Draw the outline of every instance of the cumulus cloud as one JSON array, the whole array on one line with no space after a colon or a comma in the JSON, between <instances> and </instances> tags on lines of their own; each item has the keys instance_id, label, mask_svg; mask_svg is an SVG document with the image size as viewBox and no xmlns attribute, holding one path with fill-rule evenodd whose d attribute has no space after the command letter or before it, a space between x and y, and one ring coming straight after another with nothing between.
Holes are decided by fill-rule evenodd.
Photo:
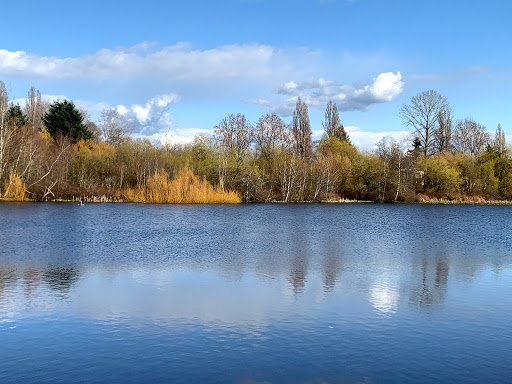
<instances>
[{"instance_id":1,"label":"cumulus cloud","mask_svg":"<svg viewBox=\"0 0 512 384\"><path fill-rule=\"evenodd\" d=\"M174 123L170 110L171 105L175 104L180 101L180 96L172 93L155 96L143 104L133 104L129 107L122 105L118 105L114 108L117 112L136 122L138 127L137 129L137 133L142 136L151 136L155 134L161 134L169 130Z\"/></svg>"},{"instance_id":2,"label":"cumulus cloud","mask_svg":"<svg viewBox=\"0 0 512 384\"><path fill-rule=\"evenodd\" d=\"M218 81L237 78L271 75L279 66L279 57L283 56L279 51L268 45L252 44L228 45L206 50L193 49L190 44L181 43L157 49L154 44L143 43L134 47L115 49L103 49L93 54L79 57L69 57L41 56L23 51L11 51L4 49L0 49L0 75L32 79L106 80L127 77L132 78L152 76L163 76L171 80L203 81L207 79Z\"/></svg>"},{"instance_id":3,"label":"cumulus cloud","mask_svg":"<svg viewBox=\"0 0 512 384\"><path fill-rule=\"evenodd\" d=\"M410 131L393 131L373 132L365 131L359 127L353 126L349 126L345 128L350 138L350 141L357 147L362 150L370 150L375 149L375 144L385 137L389 137L394 138L397 142L402 143L408 143L409 141Z\"/></svg>"},{"instance_id":4,"label":"cumulus cloud","mask_svg":"<svg viewBox=\"0 0 512 384\"><path fill-rule=\"evenodd\" d=\"M131 107L131 111L135 116L136 120L142 125L147 125L160 120L164 117L170 105L177 103L181 99L178 95L170 93L172 94L164 94L156 96L149 100L144 105L134 104ZM123 112L127 113L127 108L121 105L116 108Z\"/></svg>"},{"instance_id":5,"label":"cumulus cloud","mask_svg":"<svg viewBox=\"0 0 512 384\"><path fill-rule=\"evenodd\" d=\"M160 143L162 147L173 147L179 145L183 145L192 143L194 140L195 136L185 136L177 135L172 131L170 131L163 134L160 139Z\"/></svg>"},{"instance_id":6,"label":"cumulus cloud","mask_svg":"<svg viewBox=\"0 0 512 384\"><path fill-rule=\"evenodd\" d=\"M284 116L290 116L295 108L296 99L300 96L310 107L321 109L325 108L326 103L331 100L337 104L340 111L366 111L376 104L390 102L394 100L402 92L404 84L401 73L386 72L380 74L370 82L365 84L358 84L353 86L340 84L333 81L321 78L309 81L301 82L290 81L284 84L275 91L280 95L288 96L287 100L275 102L263 99L253 100L249 102L258 105Z\"/></svg>"},{"instance_id":7,"label":"cumulus cloud","mask_svg":"<svg viewBox=\"0 0 512 384\"><path fill-rule=\"evenodd\" d=\"M125 115L129 112L128 108L127 108L123 105L117 105L115 109L117 113L122 114L120 115Z\"/></svg>"},{"instance_id":8,"label":"cumulus cloud","mask_svg":"<svg viewBox=\"0 0 512 384\"><path fill-rule=\"evenodd\" d=\"M161 135L160 140L160 145L163 147L167 147L169 148L177 146L182 146L188 144L193 143L198 135L208 135L212 134L214 130L212 129L188 128L190 129L181 129L171 130Z\"/></svg>"}]
</instances>

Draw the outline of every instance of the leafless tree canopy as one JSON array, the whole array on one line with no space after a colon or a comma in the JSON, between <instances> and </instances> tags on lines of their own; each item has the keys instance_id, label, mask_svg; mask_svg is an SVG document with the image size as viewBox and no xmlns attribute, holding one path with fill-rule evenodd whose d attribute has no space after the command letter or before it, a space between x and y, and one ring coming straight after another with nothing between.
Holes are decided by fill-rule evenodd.
<instances>
[{"instance_id":1,"label":"leafless tree canopy","mask_svg":"<svg viewBox=\"0 0 512 384\"><path fill-rule=\"evenodd\" d=\"M453 149L452 144L452 121L451 112L450 108L446 108L438 113L438 128L435 132L434 144L434 148L437 153L442 153L449 152Z\"/></svg>"},{"instance_id":2,"label":"leafless tree canopy","mask_svg":"<svg viewBox=\"0 0 512 384\"><path fill-rule=\"evenodd\" d=\"M217 143L229 151L233 151L236 155L238 159L242 159L249 148L251 143L252 131L253 129L251 125L243 114L238 113L237 115L231 114L224 118L219 124L214 127L215 139Z\"/></svg>"},{"instance_id":3,"label":"leafless tree canopy","mask_svg":"<svg viewBox=\"0 0 512 384\"><path fill-rule=\"evenodd\" d=\"M7 111L9 107L8 102L8 93L4 83L0 80L0 183L2 182L4 175L4 168L6 153L7 146L9 139L9 131L7 122L6 117Z\"/></svg>"},{"instance_id":4,"label":"leafless tree canopy","mask_svg":"<svg viewBox=\"0 0 512 384\"><path fill-rule=\"evenodd\" d=\"M497 152L499 157L502 157L505 152L506 148L505 132L503 130L501 126L501 124L498 124L493 143L494 150Z\"/></svg>"},{"instance_id":5,"label":"leafless tree canopy","mask_svg":"<svg viewBox=\"0 0 512 384\"><path fill-rule=\"evenodd\" d=\"M293 115L292 130L295 148L295 152L303 159L310 159L312 155L312 132L311 130L307 104L299 97L296 104L296 108Z\"/></svg>"},{"instance_id":6,"label":"leafless tree canopy","mask_svg":"<svg viewBox=\"0 0 512 384\"><path fill-rule=\"evenodd\" d=\"M445 134L439 135L440 127L440 119L444 119L449 109L449 104L446 98L435 91L431 90L422 92L411 98L410 104L404 104L400 111L400 115L405 125L411 128L414 134L419 140L425 156L435 153L436 149L436 141Z\"/></svg>"},{"instance_id":7,"label":"leafless tree canopy","mask_svg":"<svg viewBox=\"0 0 512 384\"><path fill-rule=\"evenodd\" d=\"M280 117L275 114L266 114L259 119L254 131L254 138L257 152L263 157L267 158L278 148L284 149L289 141L286 124L284 122Z\"/></svg>"},{"instance_id":8,"label":"leafless tree canopy","mask_svg":"<svg viewBox=\"0 0 512 384\"><path fill-rule=\"evenodd\" d=\"M342 141L350 141L344 127L341 123L336 103L333 104L332 101L329 101L326 107L325 115L325 119L322 124L325 131L327 137L335 137Z\"/></svg>"},{"instance_id":9,"label":"leafless tree canopy","mask_svg":"<svg viewBox=\"0 0 512 384\"><path fill-rule=\"evenodd\" d=\"M25 112L30 126L34 129L43 130L42 117L48 109L49 105L47 102L42 101L41 94L39 90L37 90L33 87L31 87L26 100Z\"/></svg>"},{"instance_id":10,"label":"leafless tree canopy","mask_svg":"<svg viewBox=\"0 0 512 384\"><path fill-rule=\"evenodd\" d=\"M467 118L457 122L453 137L453 142L455 150L462 153L468 154L472 156L482 153L490 142L490 136L486 129L487 128L471 119Z\"/></svg>"},{"instance_id":11,"label":"leafless tree canopy","mask_svg":"<svg viewBox=\"0 0 512 384\"><path fill-rule=\"evenodd\" d=\"M100 129L106 143L113 146L118 146L122 144L136 128L135 123L113 109L103 110L100 119Z\"/></svg>"}]
</instances>

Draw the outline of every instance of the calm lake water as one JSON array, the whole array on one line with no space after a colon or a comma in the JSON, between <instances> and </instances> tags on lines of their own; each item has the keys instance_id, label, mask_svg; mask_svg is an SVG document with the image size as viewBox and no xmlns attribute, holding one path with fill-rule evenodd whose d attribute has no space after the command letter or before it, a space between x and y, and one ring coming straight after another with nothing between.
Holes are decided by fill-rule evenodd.
<instances>
[{"instance_id":1,"label":"calm lake water","mask_svg":"<svg viewBox=\"0 0 512 384\"><path fill-rule=\"evenodd\" d=\"M512 207L483 206L381 205L376 204L191 206L111 204L0 204L0 383L310 383L512 383Z\"/></svg>"}]
</instances>

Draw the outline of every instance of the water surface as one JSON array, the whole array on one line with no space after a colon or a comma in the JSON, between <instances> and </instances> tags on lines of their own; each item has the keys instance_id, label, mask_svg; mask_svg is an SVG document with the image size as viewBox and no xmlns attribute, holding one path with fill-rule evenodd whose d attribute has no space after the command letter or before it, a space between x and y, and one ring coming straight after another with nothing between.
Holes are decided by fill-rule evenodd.
<instances>
[{"instance_id":1,"label":"water surface","mask_svg":"<svg viewBox=\"0 0 512 384\"><path fill-rule=\"evenodd\" d=\"M511 207L495 206L364 205L256 205L214 206L105 204L78 206L74 204L5 204L0 204L0 383L122 382L181 383L433 383L509 383L512 376L512 231Z\"/></svg>"}]
</instances>

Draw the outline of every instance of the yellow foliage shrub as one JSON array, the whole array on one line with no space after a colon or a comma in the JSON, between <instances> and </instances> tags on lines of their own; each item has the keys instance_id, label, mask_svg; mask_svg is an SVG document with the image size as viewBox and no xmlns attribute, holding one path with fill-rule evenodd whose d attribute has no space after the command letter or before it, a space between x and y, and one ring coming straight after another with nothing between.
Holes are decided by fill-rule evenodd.
<instances>
[{"instance_id":1,"label":"yellow foliage shrub","mask_svg":"<svg viewBox=\"0 0 512 384\"><path fill-rule=\"evenodd\" d=\"M16 173L11 172L9 178L8 182L6 185L3 197L17 201L24 201L26 194L26 185Z\"/></svg>"},{"instance_id":2,"label":"yellow foliage shrub","mask_svg":"<svg viewBox=\"0 0 512 384\"><path fill-rule=\"evenodd\" d=\"M240 203L241 199L237 193L232 191L225 192L214 189L210 183L204 179L200 180L191 170L186 169L179 172L173 180L169 182L167 173L162 169L152 177L148 178L145 188L129 188L124 191L124 200L131 202L156 203L187 204L231 204Z\"/></svg>"}]
</instances>

